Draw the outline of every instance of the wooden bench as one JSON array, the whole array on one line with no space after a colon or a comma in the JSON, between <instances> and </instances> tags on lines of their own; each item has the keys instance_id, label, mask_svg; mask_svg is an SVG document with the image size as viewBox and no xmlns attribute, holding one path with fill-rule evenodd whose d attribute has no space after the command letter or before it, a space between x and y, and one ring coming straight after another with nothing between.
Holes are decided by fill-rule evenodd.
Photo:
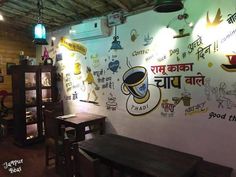
<instances>
[{"instance_id":1,"label":"wooden bench","mask_svg":"<svg viewBox=\"0 0 236 177\"><path fill-rule=\"evenodd\" d=\"M229 167L224 166L210 162L206 161L202 161L198 168L196 175L193 177L230 177L233 169Z\"/></svg>"}]
</instances>

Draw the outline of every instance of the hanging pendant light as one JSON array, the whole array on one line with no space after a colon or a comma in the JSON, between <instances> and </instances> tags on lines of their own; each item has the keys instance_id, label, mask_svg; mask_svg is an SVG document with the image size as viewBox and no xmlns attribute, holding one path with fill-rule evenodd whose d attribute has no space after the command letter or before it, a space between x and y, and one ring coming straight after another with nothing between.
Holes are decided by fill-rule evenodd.
<instances>
[{"instance_id":1,"label":"hanging pendant light","mask_svg":"<svg viewBox=\"0 0 236 177\"><path fill-rule=\"evenodd\" d=\"M39 15L38 17L38 21L34 28L34 41L33 39L34 44L41 45L48 45L48 42L46 40L46 30L44 25L42 21L42 11L43 7L42 0L38 0L37 6L38 6Z\"/></svg>"},{"instance_id":2,"label":"hanging pendant light","mask_svg":"<svg viewBox=\"0 0 236 177\"><path fill-rule=\"evenodd\" d=\"M172 12L177 11L183 9L184 6L181 0L156 0L156 3L157 1L155 8L154 6L154 11L163 13L168 12Z\"/></svg>"}]
</instances>

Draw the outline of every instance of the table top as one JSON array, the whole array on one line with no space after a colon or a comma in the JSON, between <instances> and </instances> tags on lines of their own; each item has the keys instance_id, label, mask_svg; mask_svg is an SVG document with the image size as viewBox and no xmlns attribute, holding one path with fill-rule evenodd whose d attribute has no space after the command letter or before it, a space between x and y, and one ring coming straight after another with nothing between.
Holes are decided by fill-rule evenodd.
<instances>
[{"instance_id":1,"label":"table top","mask_svg":"<svg viewBox=\"0 0 236 177\"><path fill-rule=\"evenodd\" d=\"M102 120L106 118L106 117L102 115L92 114L94 113L83 112L79 112L81 113L76 113L73 115L67 117L69 118L60 118L60 116L56 118L59 120L67 123L75 124L79 124L88 123L88 122L97 120L102 119Z\"/></svg>"},{"instance_id":2,"label":"table top","mask_svg":"<svg viewBox=\"0 0 236 177\"><path fill-rule=\"evenodd\" d=\"M140 173L155 177L187 177L192 176L195 171L198 164L203 158L197 156L173 150L163 147L143 142L123 136L111 134L105 134L91 139L79 142L79 147L94 156L115 166L118 166L127 170L136 171Z\"/></svg>"}]
</instances>

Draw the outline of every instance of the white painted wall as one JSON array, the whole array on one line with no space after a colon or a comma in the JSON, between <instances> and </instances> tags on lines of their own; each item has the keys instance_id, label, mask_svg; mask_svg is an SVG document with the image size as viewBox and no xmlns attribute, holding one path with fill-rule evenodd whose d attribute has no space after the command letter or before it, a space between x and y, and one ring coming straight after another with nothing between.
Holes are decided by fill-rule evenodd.
<instances>
[{"instance_id":1,"label":"white painted wall","mask_svg":"<svg viewBox=\"0 0 236 177\"><path fill-rule=\"evenodd\" d=\"M151 11L128 17L125 24L119 25L117 29L121 46L125 49L122 50L109 52L113 36L106 38L80 42L89 49L85 57L81 54L64 49L63 60L58 62L59 72L64 72L64 80L60 84L62 98L65 100L65 104L68 113L80 111L87 111L95 113L102 114L107 116L107 128L108 132L116 133L151 143L198 155L209 161L232 167L236 170L236 162L235 153L236 145L235 136L236 120L229 119L231 115L236 116L235 108L236 104L236 87L235 70L226 71L220 66L223 64L229 64L226 54L233 54L236 50L236 22L229 24L227 21L228 15L236 13L236 4L235 0L218 0L214 3L210 0L205 0L191 1L185 1L186 12L189 14L188 22L194 21L195 25L193 29L187 27L183 19L174 21L168 29L166 27L170 20L184 12L182 11L171 13L158 13ZM152 93L148 103L150 107L154 105L160 100L160 102L154 110L144 115L134 116L128 113L127 109L131 108L126 105L128 98L132 104L132 99L122 93L121 88L123 82L122 78L124 73L130 68L127 65L127 57L131 66L142 66L146 68L148 73L148 80L149 84L157 85L153 76L163 77L164 76L181 76L181 89L172 87L168 89L161 87L161 95ZM95 81L99 85L100 89L96 91L99 105L79 101L87 99L87 91L82 82L86 77L86 67L90 66L93 72L104 70L102 77L107 78L111 77L111 84L114 84L114 88L102 88L103 83L98 82L99 77L94 75ZM151 66L160 65L182 64L185 63L193 63L192 67L192 71L180 72L167 72L167 75L160 73L154 74L151 70ZM181 96L186 91L191 94L191 102L190 106L184 106L182 102L175 106L172 116L162 108L163 100L168 99L168 103L173 103L172 98ZM192 85L186 84L184 78L187 76L196 76L199 71L204 77L205 85ZM222 17L222 22L214 27L206 28L207 11L212 22L219 7L220 8ZM185 115L185 110L202 103L205 103L202 111L191 115ZM115 111L108 110L106 104L111 93L116 99L117 106ZM192 53L188 53L188 45L195 41L200 36L202 40L202 44L195 48ZM184 27L185 31L192 34L187 37L175 39L173 37L179 29ZM210 44L210 54L205 52L205 58L198 58L197 50ZM72 85L74 86L70 91L66 91L65 82L65 75L70 73ZM114 73L109 69L109 63L113 62L119 60L119 68ZM77 75L73 74L74 62L79 62L81 65L81 74ZM138 36L135 42L130 41L130 34L133 28L138 31ZM154 39L149 46L144 46L144 37L148 34ZM133 56L134 51L150 50L147 54ZM63 36L68 36L69 29L65 29L64 32L55 33L58 37ZM76 91L78 94L78 98L66 100L66 96L72 96ZM223 118L209 118L213 113L221 115ZM174 54L170 56L170 50L179 49L179 54ZM210 87L207 86L207 78L210 78ZM186 57L182 57L183 52L187 52ZM217 50L214 46L218 40ZM61 49L56 49L59 54ZM207 93L210 93L209 98L207 98ZM162 113L168 113L164 117ZM161 60L163 56L167 59ZM214 93L218 92L218 97ZM221 105L221 100L223 103L223 108ZM90 100L94 99L92 95ZM235 176L235 170L233 176Z\"/></svg>"}]
</instances>

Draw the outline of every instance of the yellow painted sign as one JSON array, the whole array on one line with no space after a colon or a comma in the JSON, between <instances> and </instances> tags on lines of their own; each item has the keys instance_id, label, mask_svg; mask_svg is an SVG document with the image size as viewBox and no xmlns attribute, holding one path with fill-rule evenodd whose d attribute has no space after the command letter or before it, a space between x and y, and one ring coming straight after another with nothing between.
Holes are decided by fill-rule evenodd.
<instances>
[{"instance_id":1,"label":"yellow painted sign","mask_svg":"<svg viewBox=\"0 0 236 177\"><path fill-rule=\"evenodd\" d=\"M62 37L60 41L60 45L64 46L65 47L70 50L74 51L79 52L84 55L86 55L87 49L86 47L76 42L71 41L64 37Z\"/></svg>"}]
</instances>

